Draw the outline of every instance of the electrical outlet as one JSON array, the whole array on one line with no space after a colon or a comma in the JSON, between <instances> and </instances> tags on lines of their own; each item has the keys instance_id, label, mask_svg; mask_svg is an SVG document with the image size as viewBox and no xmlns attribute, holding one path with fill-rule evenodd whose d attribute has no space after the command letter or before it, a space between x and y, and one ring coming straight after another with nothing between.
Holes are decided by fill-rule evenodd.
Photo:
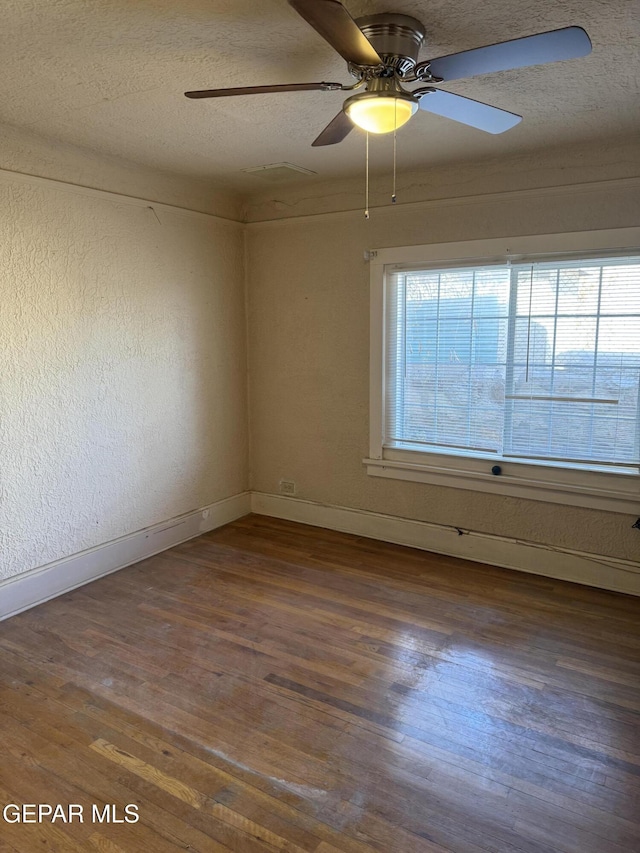
<instances>
[{"instance_id":1,"label":"electrical outlet","mask_svg":"<svg viewBox=\"0 0 640 853\"><path fill-rule=\"evenodd\" d=\"M294 481L286 480L282 479L279 484L280 493L284 495L289 495L291 496L296 494L296 485Z\"/></svg>"},{"instance_id":2,"label":"electrical outlet","mask_svg":"<svg viewBox=\"0 0 640 853\"><path fill-rule=\"evenodd\" d=\"M206 509L202 510L201 516L202 514L202 519L206 519L209 517L210 511L207 507Z\"/></svg>"}]
</instances>

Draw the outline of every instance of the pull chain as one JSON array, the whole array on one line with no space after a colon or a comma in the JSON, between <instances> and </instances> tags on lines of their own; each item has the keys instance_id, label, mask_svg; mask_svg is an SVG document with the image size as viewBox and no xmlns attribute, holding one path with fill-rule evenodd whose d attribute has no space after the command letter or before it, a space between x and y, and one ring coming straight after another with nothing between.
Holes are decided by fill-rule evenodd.
<instances>
[{"instance_id":1,"label":"pull chain","mask_svg":"<svg viewBox=\"0 0 640 853\"><path fill-rule=\"evenodd\" d=\"M365 219L369 219L369 133L366 131L366 169L365 192L365 211L364 213Z\"/></svg>"},{"instance_id":2,"label":"pull chain","mask_svg":"<svg viewBox=\"0 0 640 853\"><path fill-rule=\"evenodd\" d=\"M395 100L394 105L395 114L394 123L393 148L393 176L392 203L395 204L397 200L396 193L396 176L397 168L396 170L397 158L397 100Z\"/></svg>"}]
</instances>

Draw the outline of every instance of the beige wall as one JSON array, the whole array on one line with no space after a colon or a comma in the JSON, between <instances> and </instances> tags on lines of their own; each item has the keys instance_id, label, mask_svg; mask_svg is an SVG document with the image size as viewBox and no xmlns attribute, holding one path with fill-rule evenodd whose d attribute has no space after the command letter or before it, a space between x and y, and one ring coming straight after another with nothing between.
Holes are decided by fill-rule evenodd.
<instances>
[{"instance_id":1,"label":"beige wall","mask_svg":"<svg viewBox=\"0 0 640 853\"><path fill-rule=\"evenodd\" d=\"M0 579L11 577L247 489L246 355L242 225L160 207L154 212L147 206L2 172L0 182ZM85 183L196 207L203 200L177 181L142 171L136 183L126 184L132 165L94 162L90 156L49 149L49 170L39 161L29 168L24 148L2 151L2 164L28 171L46 171L61 180L72 180L74 161ZM208 200L229 212L228 199Z\"/></svg>"},{"instance_id":2,"label":"beige wall","mask_svg":"<svg viewBox=\"0 0 640 853\"><path fill-rule=\"evenodd\" d=\"M571 173L576 184L562 188L562 161L550 162L545 174L541 156L535 181L519 172L518 163L504 164L498 188L503 190L530 182L531 188L521 193L486 194L493 182L490 170L483 179L474 166L467 181L480 196L456 199L465 183L464 170L457 170L450 200L375 211L367 222L360 213L335 213L251 224L248 228L248 252L252 487L261 492L277 494L281 477L296 481L299 498L335 505L363 509L606 555L638 559L638 534L627 516L440 487L368 477L360 460L368 455L369 314L369 268L363 257L364 249L509 236L623 227L640 224L640 197L638 180L627 183L620 176L637 171L637 148L619 153L617 174L593 153L591 164ZM341 195L335 187L326 196L316 189L258 198L249 212L250 219L282 217L287 210L313 214L312 198L319 198L320 209L354 206L355 189L350 183ZM446 196L446 184L439 182L435 195ZM605 180L600 186L587 186L585 182Z\"/></svg>"},{"instance_id":3,"label":"beige wall","mask_svg":"<svg viewBox=\"0 0 640 853\"><path fill-rule=\"evenodd\" d=\"M21 174L33 175L71 184L114 192L128 196L162 202L235 220L241 219L241 200L237 195L206 182L155 171L136 163L103 156L83 148L52 140L21 128L0 123L0 169Z\"/></svg>"},{"instance_id":4,"label":"beige wall","mask_svg":"<svg viewBox=\"0 0 640 853\"><path fill-rule=\"evenodd\" d=\"M542 190L549 187L574 186L593 181L613 181L640 175L640 144L637 138L612 138L605 144L601 141L531 151L517 156L478 160L467 163L437 163L422 171L411 172L403 168L400 146L397 181L399 206L416 202L480 197L486 194L525 190ZM364 203L364 159L361 175L337 181L325 182L314 179L301 183L296 182L255 193L244 206L244 217L249 223L347 210L362 211ZM370 208L389 207L392 187L391 161L383 173L372 173L370 184ZM336 148L336 159L340 156Z\"/></svg>"},{"instance_id":5,"label":"beige wall","mask_svg":"<svg viewBox=\"0 0 640 853\"><path fill-rule=\"evenodd\" d=\"M239 219L240 199L214 189L51 142L4 127L0 157L0 579L13 576L247 489L276 494L280 478L296 480L299 498L424 520L619 557L637 558L637 532L630 529L630 517L368 477L360 461L368 454L369 269L362 256L367 248L637 225L640 219L638 183L623 180L637 173L637 148L621 143L603 151L546 152L529 161L444 168L401 178L401 201L428 203L375 210L367 223L360 212L361 182L271 190L244 207L250 226L185 212L75 189L80 184ZM252 483L248 477L246 282L248 295ZM386 177L374 179L373 203L387 204ZM26 180L20 173L50 177L61 184Z\"/></svg>"}]
</instances>

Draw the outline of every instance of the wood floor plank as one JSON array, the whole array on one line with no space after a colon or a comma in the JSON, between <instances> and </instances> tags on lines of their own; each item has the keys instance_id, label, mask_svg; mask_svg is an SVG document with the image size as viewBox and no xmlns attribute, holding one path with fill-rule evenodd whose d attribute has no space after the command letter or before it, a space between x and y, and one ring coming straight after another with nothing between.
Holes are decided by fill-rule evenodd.
<instances>
[{"instance_id":1,"label":"wood floor plank","mask_svg":"<svg viewBox=\"0 0 640 853\"><path fill-rule=\"evenodd\" d=\"M34 849L125 853L177 851L267 853L637 853L640 843L640 600L261 516L249 516L0 623L0 797L6 802L137 803L139 824L0 824L0 852L31 853Z\"/></svg>"}]
</instances>

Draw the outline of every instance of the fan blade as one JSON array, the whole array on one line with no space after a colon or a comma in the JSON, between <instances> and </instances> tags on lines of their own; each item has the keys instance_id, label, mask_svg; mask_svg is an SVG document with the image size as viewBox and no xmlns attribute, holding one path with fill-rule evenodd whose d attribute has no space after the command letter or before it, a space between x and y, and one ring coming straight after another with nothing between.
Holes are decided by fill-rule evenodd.
<instances>
[{"instance_id":1,"label":"fan blade","mask_svg":"<svg viewBox=\"0 0 640 853\"><path fill-rule=\"evenodd\" d=\"M455 94L439 90L430 89L423 94L419 103L420 109L439 115L493 134L499 134L513 127L521 121L522 117L498 108Z\"/></svg>"},{"instance_id":2,"label":"fan blade","mask_svg":"<svg viewBox=\"0 0 640 853\"><path fill-rule=\"evenodd\" d=\"M316 147L335 144L340 142L353 130L354 126L350 118L341 110L332 120L312 143L312 147Z\"/></svg>"},{"instance_id":3,"label":"fan blade","mask_svg":"<svg viewBox=\"0 0 640 853\"><path fill-rule=\"evenodd\" d=\"M347 61L358 65L371 66L381 65L382 61L378 54L347 11L338 0L289 0L289 4L342 56Z\"/></svg>"},{"instance_id":4,"label":"fan blade","mask_svg":"<svg viewBox=\"0 0 640 853\"><path fill-rule=\"evenodd\" d=\"M321 82L319 83L281 84L262 86L230 88L202 90L185 92L185 96L191 99L225 97L243 95L272 93L298 91L312 91L317 90L330 91L341 90L345 87L338 83L333 83Z\"/></svg>"},{"instance_id":5,"label":"fan blade","mask_svg":"<svg viewBox=\"0 0 640 853\"><path fill-rule=\"evenodd\" d=\"M588 34L581 27L567 27L556 30L486 46L434 59L429 64L429 70L433 76L448 81L472 76L585 56L591 51L591 44Z\"/></svg>"}]
</instances>

